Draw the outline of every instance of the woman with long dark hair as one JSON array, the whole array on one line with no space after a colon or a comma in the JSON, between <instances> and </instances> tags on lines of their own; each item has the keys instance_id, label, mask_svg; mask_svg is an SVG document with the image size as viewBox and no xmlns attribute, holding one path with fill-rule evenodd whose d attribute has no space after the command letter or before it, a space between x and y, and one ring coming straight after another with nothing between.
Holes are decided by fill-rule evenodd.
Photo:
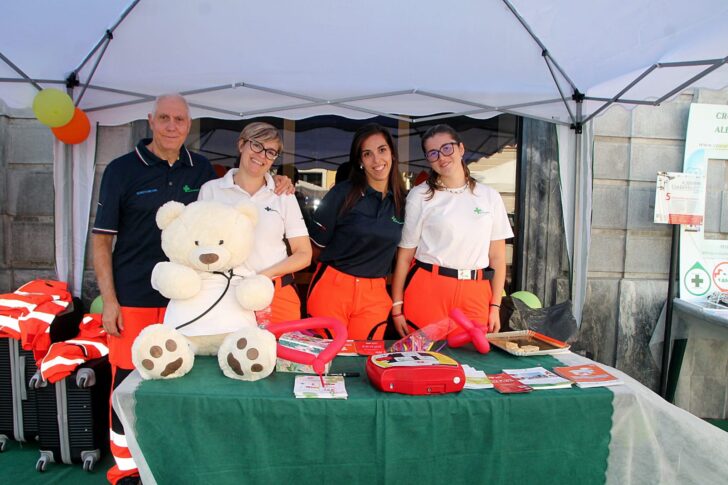
<instances>
[{"instance_id":1,"label":"woman with long dark hair","mask_svg":"<svg viewBox=\"0 0 728 485\"><path fill-rule=\"evenodd\" d=\"M491 333L500 330L499 310L506 272L505 253L505 239L514 237L500 193L472 178L464 159L465 147L457 133L451 126L441 124L429 128L421 139L423 151L431 169L426 182L413 188L407 197L406 208L407 214L398 251L392 286L393 307L392 318L398 332L404 336L415 327L419 328L446 318L452 308L460 308L469 319L488 328Z\"/></svg>"},{"instance_id":2,"label":"woman with long dark hair","mask_svg":"<svg viewBox=\"0 0 728 485\"><path fill-rule=\"evenodd\" d=\"M390 133L380 125L372 123L363 126L356 132L350 150L351 171L348 180L335 185L324 198L315 213L311 236L312 242L322 249L317 267L310 284L306 309L310 316L326 316L336 318L347 326L349 338L358 340L383 338L385 323L392 307L392 302L386 289L386 278L391 272L395 251L400 240L405 208L405 191L398 165L397 151Z\"/></svg>"}]
</instances>

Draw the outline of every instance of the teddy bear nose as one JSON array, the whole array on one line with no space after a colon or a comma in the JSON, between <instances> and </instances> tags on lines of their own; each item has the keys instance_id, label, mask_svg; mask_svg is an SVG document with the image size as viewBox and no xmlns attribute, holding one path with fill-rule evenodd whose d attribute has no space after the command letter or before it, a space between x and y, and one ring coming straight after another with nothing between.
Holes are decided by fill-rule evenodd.
<instances>
[{"instance_id":1,"label":"teddy bear nose","mask_svg":"<svg viewBox=\"0 0 728 485\"><path fill-rule=\"evenodd\" d=\"M207 253L199 256L199 260L204 264L208 265L216 262L219 258L217 254L211 253Z\"/></svg>"}]
</instances>

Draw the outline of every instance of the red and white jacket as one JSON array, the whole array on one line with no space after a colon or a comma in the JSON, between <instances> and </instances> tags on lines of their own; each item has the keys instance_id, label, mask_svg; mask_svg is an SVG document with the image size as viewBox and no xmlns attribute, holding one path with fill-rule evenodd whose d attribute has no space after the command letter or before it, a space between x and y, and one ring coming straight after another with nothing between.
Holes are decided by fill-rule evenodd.
<instances>
[{"instance_id":1,"label":"red and white jacket","mask_svg":"<svg viewBox=\"0 0 728 485\"><path fill-rule=\"evenodd\" d=\"M29 350L35 347L34 343L38 336L48 333L50 324L55 316L66 309L72 298L69 292L67 283L51 280L37 279L25 284L13 293L0 294L0 337L8 337L22 340L23 348ZM45 343L42 337L37 343L39 350L45 345L46 350L50 342L49 337Z\"/></svg>"},{"instance_id":2,"label":"red and white jacket","mask_svg":"<svg viewBox=\"0 0 728 485\"><path fill-rule=\"evenodd\" d=\"M103 328L100 314L86 314L79 327L79 333L75 338L62 342L53 343L45 356L40 362L39 366L43 379L51 383L59 381L71 374L81 363L108 355L107 335Z\"/></svg>"}]
</instances>

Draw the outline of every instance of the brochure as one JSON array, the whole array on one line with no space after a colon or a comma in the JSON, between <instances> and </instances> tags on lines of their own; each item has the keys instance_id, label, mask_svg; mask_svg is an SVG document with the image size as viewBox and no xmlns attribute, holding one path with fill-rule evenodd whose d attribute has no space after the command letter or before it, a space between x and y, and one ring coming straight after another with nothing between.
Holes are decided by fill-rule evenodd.
<instances>
[{"instance_id":1,"label":"brochure","mask_svg":"<svg viewBox=\"0 0 728 485\"><path fill-rule=\"evenodd\" d=\"M466 376L465 389L489 389L494 387L494 386L482 370L478 370L466 364L462 364Z\"/></svg>"},{"instance_id":2,"label":"brochure","mask_svg":"<svg viewBox=\"0 0 728 485\"><path fill-rule=\"evenodd\" d=\"M503 372L510 375L519 381L531 387L536 390L543 390L550 389L567 388L572 386L572 382L559 376L552 372L542 367L533 367L522 369L503 369Z\"/></svg>"},{"instance_id":3,"label":"brochure","mask_svg":"<svg viewBox=\"0 0 728 485\"><path fill-rule=\"evenodd\" d=\"M524 384L505 373L501 373L499 374L488 374L487 376L497 391L501 393L520 393L531 392L533 389L529 386Z\"/></svg>"},{"instance_id":4,"label":"brochure","mask_svg":"<svg viewBox=\"0 0 728 485\"><path fill-rule=\"evenodd\" d=\"M625 383L595 364L580 365L563 367L556 367L553 369L555 373L575 383L579 387L584 388L610 386L623 384Z\"/></svg>"},{"instance_id":5,"label":"brochure","mask_svg":"<svg viewBox=\"0 0 728 485\"><path fill-rule=\"evenodd\" d=\"M347 399L348 395L345 386L345 381L343 376L323 376L324 386L322 386L322 378L317 375L300 375L295 377L294 392L295 398L312 398L335 399Z\"/></svg>"},{"instance_id":6,"label":"brochure","mask_svg":"<svg viewBox=\"0 0 728 485\"><path fill-rule=\"evenodd\" d=\"M384 353L386 352L385 343L383 340L374 340L368 341L366 340L354 341L355 348L358 355L374 355Z\"/></svg>"},{"instance_id":7,"label":"brochure","mask_svg":"<svg viewBox=\"0 0 728 485\"><path fill-rule=\"evenodd\" d=\"M345 344L337 354L337 356L358 356L356 349L354 340L347 340ZM327 339L327 343L333 341Z\"/></svg>"}]
</instances>

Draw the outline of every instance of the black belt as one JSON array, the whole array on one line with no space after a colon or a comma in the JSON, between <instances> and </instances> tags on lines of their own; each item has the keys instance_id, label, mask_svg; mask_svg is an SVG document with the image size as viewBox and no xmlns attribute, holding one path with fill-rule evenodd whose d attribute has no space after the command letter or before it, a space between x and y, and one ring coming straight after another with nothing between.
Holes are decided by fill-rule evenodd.
<instances>
[{"instance_id":1,"label":"black belt","mask_svg":"<svg viewBox=\"0 0 728 485\"><path fill-rule=\"evenodd\" d=\"M280 281L280 286L281 288L292 284L295 282L295 278L293 274L286 274L277 279Z\"/></svg>"},{"instance_id":2,"label":"black belt","mask_svg":"<svg viewBox=\"0 0 728 485\"><path fill-rule=\"evenodd\" d=\"M443 276L455 278L461 280L492 280L495 272L495 269L489 267L475 270L464 270L442 267L441 266L437 268L437 273ZM425 269L427 271L432 272L434 265L429 263L425 263L415 259L415 266Z\"/></svg>"}]
</instances>

